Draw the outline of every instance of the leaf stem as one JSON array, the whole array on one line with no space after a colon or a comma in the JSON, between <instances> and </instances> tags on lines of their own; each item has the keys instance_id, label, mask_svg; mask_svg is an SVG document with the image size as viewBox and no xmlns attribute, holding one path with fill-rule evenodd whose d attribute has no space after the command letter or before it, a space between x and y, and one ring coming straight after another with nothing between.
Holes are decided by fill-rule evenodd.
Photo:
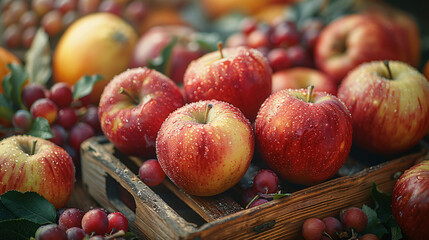
<instances>
[{"instance_id":1,"label":"leaf stem","mask_svg":"<svg viewBox=\"0 0 429 240\"><path fill-rule=\"evenodd\" d=\"M32 141L32 144L30 150L30 155L34 155L35 154L35 150L37 142L37 140L33 140L35 141Z\"/></svg>"},{"instance_id":2,"label":"leaf stem","mask_svg":"<svg viewBox=\"0 0 429 240\"><path fill-rule=\"evenodd\" d=\"M211 109L212 109L213 105L213 104L210 103L206 105L206 107L204 119L203 123L206 124L207 122L208 114Z\"/></svg>"},{"instance_id":3,"label":"leaf stem","mask_svg":"<svg viewBox=\"0 0 429 240\"><path fill-rule=\"evenodd\" d=\"M223 51L223 46L222 42L218 42L217 46L220 53L221 58L224 58L223 52L222 49Z\"/></svg>"},{"instance_id":4,"label":"leaf stem","mask_svg":"<svg viewBox=\"0 0 429 240\"><path fill-rule=\"evenodd\" d=\"M314 89L314 85L310 85L309 87L308 85L307 92L307 99L306 99L308 103L311 102L313 89Z\"/></svg>"},{"instance_id":5,"label":"leaf stem","mask_svg":"<svg viewBox=\"0 0 429 240\"><path fill-rule=\"evenodd\" d=\"M137 100L135 97L134 97L122 87L120 87L119 92L121 94L123 94L127 96L137 105L139 104L138 98Z\"/></svg>"},{"instance_id":6,"label":"leaf stem","mask_svg":"<svg viewBox=\"0 0 429 240\"><path fill-rule=\"evenodd\" d=\"M391 79L389 80L394 79L392 77L392 73L389 65L389 61L387 60L386 60L383 62L387 69L388 73L388 79Z\"/></svg>"}]
</instances>

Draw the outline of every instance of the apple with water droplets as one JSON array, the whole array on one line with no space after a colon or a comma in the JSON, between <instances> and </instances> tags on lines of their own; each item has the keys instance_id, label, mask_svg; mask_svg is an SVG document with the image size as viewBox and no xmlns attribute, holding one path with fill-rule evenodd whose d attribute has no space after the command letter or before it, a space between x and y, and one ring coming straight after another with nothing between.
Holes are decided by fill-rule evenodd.
<instances>
[{"instance_id":1,"label":"apple with water droplets","mask_svg":"<svg viewBox=\"0 0 429 240\"><path fill-rule=\"evenodd\" d=\"M187 102L194 102L202 100L209 100L214 99L227 102L239 108L248 119L253 122L260 107L264 101L271 93L271 85L272 71L266 58L258 50L243 47L229 48L222 49L222 45L219 45L219 51L208 53L193 61L188 67L184 76L184 89Z\"/></svg>"},{"instance_id":2,"label":"apple with water droplets","mask_svg":"<svg viewBox=\"0 0 429 240\"><path fill-rule=\"evenodd\" d=\"M429 83L425 77L417 70L411 66L405 63L397 61L375 61L362 64L353 70L343 81L339 87L337 95L347 106L352 115L354 133L353 136L353 144L368 151L385 155L392 155L401 153L408 150L414 146L422 139L429 128Z\"/></svg>"},{"instance_id":3,"label":"apple with water droplets","mask_svg":"<svg viewBox=\"0 0 429 240\"><path fill-rule=\"evenodd\" d=\"M60 208L65 206L71 195L74 186L75 178L75 168L71 157L64 149L53 143L44 139L27 135L14 135L0 141L0 195L10 190L16 190L22 192L30 191L37 192L53 204L56 209Z\"/></svg>"},{"instance_id":4,"label":"apple with water droplets","mask_svg":"<svg viewBox=\"0 0 429 240\"><path fill-rule=\"evenodd\" d=\"M162 168L171 181L189 194L200 196L211 196L223 192L237 184L244 175L250 164L254 151L254 135L249 121L239 109L228 103L215 100L207 100L190 103L170 114L161 127L158 134L156 147L157 151L157 158Z\"/></svg>"},{"instance_id":5,"label":"apple with water droplets","mask_svg":"<svg viewBox=\"0 0 429 240\"><path fill-rule=\"evenodd\" d=\"M414 240L423 240L428 239L429 233L429 173L429 160L426 160L405 171L395 184L392 197L392 212L394 217L407 239Z\"/></svg>"},{"instance_id":6,"label":"apple with water droplets","mask_svg":"<svg viewBox=\"0 0 429 240\"><path fill-rule=\"evenodd\" d=\"M335 96L322 92L312 91L312 85L307 89L287 89L279 91L273 94L264 102L259 111L255 123L255 131L257 147L262 157L269 167L290 182L305 185L312 185L326 180L332 177L344 163L350 151L352 143L352 121L350 113L342 102Z\"/></svg>"},{"instance_id":7,"label":"apple with water droplets","mask_svg":"<svg viewBox=\"0 0 429 240\"><path fill-rule=\"evenodd\" d=\"M130 69L114 77L105 88L100 99L99 110L99 117L102 130L105 135L114 145L118 150L128 155L143 157L155 157L155 145L157 133L166 117L172 112L185 104L183 96L178 87L173 81L164 75L154 70L145 67Z\"/></svg>"}]
</instances>

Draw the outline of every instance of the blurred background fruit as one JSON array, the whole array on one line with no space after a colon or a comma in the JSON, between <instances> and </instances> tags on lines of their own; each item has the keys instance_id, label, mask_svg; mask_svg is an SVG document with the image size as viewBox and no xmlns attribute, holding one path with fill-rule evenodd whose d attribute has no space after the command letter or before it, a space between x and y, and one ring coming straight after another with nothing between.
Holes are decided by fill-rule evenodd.
<instances>
[{"instance_id":1,"label":"blurred background fruit","mask_svg":"<svg viewBox=\"0 0 429 240\"><path fill-rule=\"evenodd\" d=\"M100 74L104 79L96 84L91 95L91 102L95 104L98 102L104 87L114 76L127 69L132 51L137 40L137 34L133 28L126 22L114 14L108 13L96 13L83 17L71 25L61 37L55 50L53 58L53 78L55 82L65 82L73 85L84 75Z\"/></svg>"},{"instance_id":2,"label":"blurred background fruit","mask_svg":"<svg viewBox=\"0 0 429 240\"><path fill-rule=\"evenodd\" d=\"M2 81L5 76L10 72L10 69L6 66L9 64L14 62L17 63L21 64L21 61L12 53L6 49L0 46L0 93L3 93Z\"/></svg>"}]
</instances>

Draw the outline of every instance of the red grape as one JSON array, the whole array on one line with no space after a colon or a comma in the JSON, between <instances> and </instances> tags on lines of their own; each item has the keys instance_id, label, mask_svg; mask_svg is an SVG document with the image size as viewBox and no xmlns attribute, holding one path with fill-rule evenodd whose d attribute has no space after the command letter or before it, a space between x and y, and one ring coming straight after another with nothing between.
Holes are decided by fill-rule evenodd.
<instances>
[{"instance_id":1,"label":"red grape","mask_svg":"<svg viewBox=\"0 0 429 240\"><path fill-rule=\"evenodd\" d=\"M252 48L257 48L267 46L269 43L269 38L267 34L261 31L257 30L254 30L256 31L251 32L248 37L247 40L248 46Z\"/></svg>"},{"instance_id":2,"label":"red grape","mask_svg":"<svg viewBox=\"0 0 429 240\"><path fill-rule=\"evenodd\" d=\"M12 49L20 47L21 43L21 33L22 29L16 24L14 24L5 28L5 29L2 35L3 41L5 46Z\"/></svg>"},{"instance_id":3,"label":"red grape","mask_svg":"<svg viewBox=\"0 0 429 240\"><path fill-rule=\"evenodd\" d=\"M264 193L262 194L272 193L276 193L278 190L278 178L277 174L273 171L269 169L263 169L258 171L253 180L253 186L257 192Z\"/></svg>"},{"instance_id":4,"label":"red grape","mask_svg":"<svg viewBox=\"0 0 429 240\"><path fill-rule=\"evenodd\" d=\"M81 228L82 226L82 219L85 213L81 210L76 208L69 208L65 210L64 211L60 216L59 219L59 226L60 226L67 230L68 229L74 227Z\"/></svg>"},{"instance_id":5,"label":"red grape","mask_svg":"<svg viewBox=\"0 0 429 240\"><path fill-rule=\"evenodd\" d=\"M99 209L94 209L85 213L82 219L82 228L86 233L90 235L93 234L104 235L106 232L108 225L108 223L107 214L103 211Z\"/></svg>"},{"instance_id":6,"label":"red grape","mask_svg":"<svg viewBox=\"0 0 429 240\"><path fill-rule=\"evenodd\" d=\"M290 47L287 49L287 53L291 62L293 63L293 66L300 66L307 67L311 67L311 59L308 53L305 48L299 45L295 45L297 46Z\"/></svg>"},{"instance_id":7,"label":"red grape","mask_svg":"<svg viewBox=\"0 0 429 240\"><path fill-rule=\"evenodd\" d=\"M128 230L128 221L126 217L120 212L116 212L108 214L107 219L108 217L108 227L106 233L111 234L112 234L121 230L122 230L125 232L129 231Z\"/></svg>"},{"instance_id":8,"label":"red grape","mask_svg":"<svg viewBox=\"0 0 429 240\"><path fill-rule=\"evenodd\" d=\"M78 19L78 16L76 11L70 11L64 14L62 19L62 23L64 27L65 28L71 25L74 21Z\"/></svg>"},{"instance_id":9,"label":"red grape","mask_svg":"<svg viewBox=\"0 0 429 240\"><path fill-rule=\"evenodd\" d=\"M35 236L36 240L67 240L67 235L64 229L59 226L56 224L46 224L48 225L43 225L38 228L35 234Z\"/></svg>"},{"instance_id":10,"label":"red grape","mask_svg":"<svg viewBox=\"0 0 429 240\"><path fill-rule=\"evenodd\" d=\"M37 32L37 27L33 26L25 29L22 33L21 39L21 43L24 48L30 48L35 36Z\"/></svg>"},{"instance_id":11,"label":"red grape","mask_svg":"<svg viewBox=\"0 0 429 240\"><path fill-rule=\"evenodd\" d=\"M80 152L80 146L82 142L91 137L95 135L94 129L88 124L83 122L80 122L71 128L69 135L68 141L71 147L72 147L78 152Z\"/></svg>"},{"instance_id":12,"label":"red grape","mask_svg":"<svg viewBox=\"0 0 429 240\"><path fill-rule=\"evenodd\" d=\"M47 90L44 85L36 83L31 83L29 84L24 86L21 94L21 98L23 103L26 107L28 109L30 109L32 104L37 100L46 97L46 94Z\"/></svg>"},{"instance_id":13,"label":"red grape","mask_svg":"<svg viewBox=\"0 0 429 240\"><path fill-rule=\"evenodd\" d=\"M58 111L57 107L53 101L47 98L43 98L36 100L31 106L30 111L33 116L34 119L38 117L42 117L48 120L49 124L51 124L56 120Z\"/></svg>"},{"instance_id":14,"label":"red grape","mask_svg":"<svg viewBox=\"0 0 429 240\"><path fill-rule=\"evenodd\" d=\"M78 13L79 11L80 15L85 15L96 12L98 9L101 0L79 0L77 8L78 8Z\"/></svg>"},{"instance_id":15,"label":"red grape","mask_svg":"<svg viewBox=\"0 0 429 240\"><path fill-rule=\"evenodd\" d=\"M247 206L256 195L257 195L257 191L252 187L250 188L246 188L248 189L244 190L241 197L242 197L242 202L243 206Z\"/></svg>"},{"instance_id":16,"label":"red grape","mask_svg":"<svg viewBox=\"0 0 429 240\"><path fill-rule=\"evenodd\" d=\"M115 15L120 16L122 15L122 7L117 1L111 0L105 0L101 2L98 9L101 12L106 12L111 13Z\"/></svg>"},{"instance_id":17,"label":"red grape","mask_svg":"<svg viewBox=\"0 0 429 240\"><path fill-rule=\"evenodd\" d=\"M20 23L21 27L25 29L31 27L37 27L38 21L38 19L36 13L32 11L28 11L23 14L22 15L19 20L19 25Z\"/></svg>"},{"instance_id":18,"label":"red grape","mask_svg":"<svg viewBox=\"0 0 429 240\"><path fill-rule=\"evenodd\" d=\"M229 36L226 41L226 47L232 47L243 46L247 46L247 38L244 34L240 33L236 33Z\"/></svg>"},{"instance_id":19,"label":"red grape","mask_svg":"<svg viewBox=\"0 0 429 240\"><path fill-rule=\"evenodd\" d=\"M139 176L142 181L147 185L151 187L157 186L158 185L164 180L165 176L165 174L161 167L159 163L156 159L150 159L143 162L139 169Z\"/></svg>"},{"instance_id":20,"label":"red grape","mask_svg":"<svg viewBox=\"0 0 429 240\"><path fill-rule=\"evenodd\" d=\"M54 0L32 0L32 8L36 13L39 17L44 16L47 12L51 11L54 7Z\"/></svg>"},{"instance_id":21,"label":"red grape","mask_svg":"<svg viewBox=\"0 0 429 240\"><path fill-rule=\"evenodd\" d=\"M77 1L75 0L56 0L55 5L55 7L60 13L65 14L76 9Z\"/></svg>"},{"instance_id":22,"label":"red grape","mask_svg":"<svg viewBox=\"0 0 429 240\"><path fill-rule=\"evenodd\" d=\"M61 14L58 10L52 10L47 13L43 16L41 20L41 24L46 33L50 36L55 36L59 34L63 29L62 15Z\"/></svg>"},{"instance_id":23,"label":"red grape","mask_svg":"<svg viewBox=\"0 0 429 240\"><path fill-rule=\"evenodd\" d=\"M274 27L273 33L271 35L271 41L275 46L279 46L288 47L293 46L299 43L300 41L300 34L297 28L295 23L290 21L282 21L281 23Z\"/></svg>"},{"instance_id":24,"label":"red grape","mask_svg":"<svg viewBox=\"0 0 429 240\"><path fill-rule=\"evenodd\" d=\"M96 106L90 105L87 109L81 120L81 121L89 124L94 130L97 133L101 132L101 127L98 112L98 107Z\"/></svg>"},{"instance_id":25,"label":"red grape","mask_svg":"<svg viewBox=\"0 0 429 240\"><path fill-rule=\"evenodd\" d=\"M33 119L31 114L29 111L22 109L20 109L14 113L12 121L15 128L19 128L25 130L29 130L31 127Z\"/></svg>"},{"instance_id":26,"label":"red grape","mask_svg":"<svg viewBox=\"0 0 429 240\"><path fill-rule=\"evenodd\" d=\"M69 107L73 100L73 95L72 88L69 84L62 82L58 82L60 83L56 83L51 87L49 97L59 108Z\"/></svg>"},{"instance_id":27,"label":"red grape","mask_svg":"<svg viewBox=\"0 0 429 240\"><path fill-rule=\"evenodd\" d=\"M269 52L267 56L268 61L271 67L274 72L281 70L287 69L293 66L293 63L288 54L287 50L283 48L275 48L270 51Z\"/></svg>"},{"instance_id":28,"label":"red grape","mask_svg":"<svg viewBox=\"0 0 429 240\"><path fill-rule=\"evenodd\" d=\"M240 29L243 34L248 35L254 31L258 28L258 23L255 18L249 17L245 17L240 23L239 29Z\"/></svg>"},{"instance_id":29,"label":"red grape","mask_svg":"<svg viewBox=\"0 0 429 240\"><path fill-rule=\"evenodd\" d=\"M136 24L140 23L144 18L147 14L149 9L148 10L148 6L142 1L138 0L133 0L135 1L131 1L125 8L124 13L124 17L133 23Z\"/></svg>"},{"instance_id":30,"label":"red grape","mask_svg":"<svg viewBox=\"0 0 429 240\"><path fill-rule=\"evenodd\" d=\"M369 233L367 234L365 234L358 239L360 240L379 240L379 239L376 235Z\"/></svg>"},{"instance_id":31,"label":"red grape","mask_svg":"<svg viewBox=\"0 0 429 240\"><path fill-rule=\"evenodd\" d=\"M302 227L302 234L304 239L307 240L319 240L321 239L326 228L325 223L321 220L317 218L310 218L306 220L305 220Z\"/></svg>"},{"instance_id":32,"label":"red grape","mask_svg":"<svg viewBox=\"0 0 429 240\"><path fill-rule=\"evenodd\" d=\"M62 126L57 124L53 124L51 127L51 130L55 136L54 137L49 139L52 142L59 146L64 146L67 140L67 131Z\"/></svg>"},{"instance_id":33,"label":"red grape","mask_svg":"<svg viewBox=\"0 0 429 240\"><path fill-rule=\"evenodd\" d=\"M258 206L268 202L268 200L261 198L259 198L254 201L253 202L249 207L250 208Z\"/></svg>"},{"instance_id":34,"label":"red grape","mask_svg":"<svg viewBox=\"0 0 429 240\"><path fill-rule=\"evenodd\" d=\"M357 232L359 233L365 230L368 220L367 216L363 210L359 208L355 207L350 207L352 208L345 209L340 212L340 220L343 225L348 231L352 229Z\"/></svg>"},{"instance_id":35,"label":"red grape","mask_svg":"<svg viewBox=\"0 0 429 240\"><path fill-rule=\"evenodd\" d=\"M326 233L330 236L332 240L335 240L339 238L338 233L341 232L342 228L341 222L336 218L334 217L327 217L322 219L322 221L325 223L326 229L325 228Z\"/></svg>"},{"instance_id":36,"label":"red grape","mask_svg":"<svg viewBox=\"0 0 429 240\"><path fill-rule=\"evenodd\" d=\"M83 240L87 235L83 229L76 227L72 227L68 229L67 230L66 232L68 240Z\"/></svg>"}]
</instances>

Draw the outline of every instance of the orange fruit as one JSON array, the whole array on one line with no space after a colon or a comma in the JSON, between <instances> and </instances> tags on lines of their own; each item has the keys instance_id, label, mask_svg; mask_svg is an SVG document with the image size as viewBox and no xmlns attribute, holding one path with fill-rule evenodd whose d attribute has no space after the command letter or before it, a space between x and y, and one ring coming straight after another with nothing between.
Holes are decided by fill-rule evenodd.
<instances>
[{"instance_id":1,"label":"orange fruit","mask_svg":"<svg viewBox=\"0 0 429 240\"><path fill-rule=\"evenodd\" d=\"M97 105L104 88L111 79L116 75L124 71L128 68L130 58L138 37L134 28L129 24L117 16L109 13L94 13L83 17L76 21L67 29L61 37L55 49L53 59L53 76L54 82L64 82L73 85L84 75L91 75L98 74L102 76L103 80L95 84L94 88L91 94L91 102Z\"/></svg>"},{"instance_id":2,"label":"orange fruit","mask_svg":"<svg viewBox=\"0 0 429 240\"><path fill-rule=\"evenodd\" d=\"M0 93L3 93L2 82L3 78L10 72L10 69L6 65L14 62L20 64L21 64L21 62L14 54L10 52L6 49L2 47L0 47Z\"/></svg>"}]
</instances>

